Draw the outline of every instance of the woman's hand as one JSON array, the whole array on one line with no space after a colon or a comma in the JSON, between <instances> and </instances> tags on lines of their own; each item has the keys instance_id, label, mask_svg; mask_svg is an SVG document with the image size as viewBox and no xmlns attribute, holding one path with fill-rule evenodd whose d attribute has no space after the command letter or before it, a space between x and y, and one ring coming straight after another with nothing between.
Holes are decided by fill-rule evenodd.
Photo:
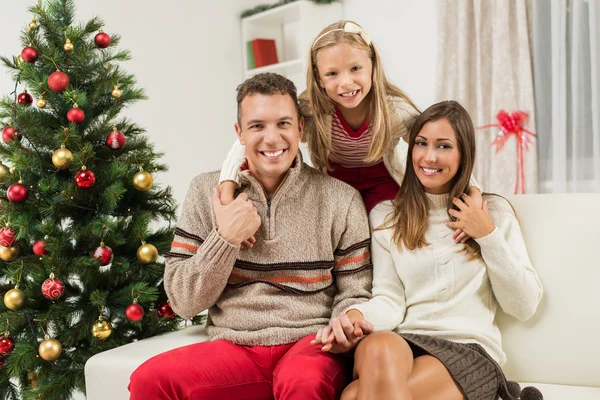
<instances>
[{"instance_id":1,"label":"woman's hand","mask_svg":"<svg viewBox=\"0 0 600 400\"><path fill-rule=\"evenodd\" d=\"M361 313L357 310L351 310L337 318L333 318L329 326L319 329L314 340L310 344L322 346L321 350L325 352L338 353L344 353L353 350L362 338L373 331L373 325L364 319Z\"/></svg>"},{"instance_id":2,"label":"woman's hand","mask_svg":"<svg viewBox=\"0 0 600 400\"><path fill-rule=\"evenodd\" d=\"M458 220L451 222L446 222L447 226L454 229L460 229L472 238L477 239L489 235L495 228L487 206L487 202L483 200L483 208L479 207L473 199L468 195L465 194L461 196L462 200L457 198L453 198L453 202L460 210L450 209L449 214Z\"/></svg>"}]
</instances>

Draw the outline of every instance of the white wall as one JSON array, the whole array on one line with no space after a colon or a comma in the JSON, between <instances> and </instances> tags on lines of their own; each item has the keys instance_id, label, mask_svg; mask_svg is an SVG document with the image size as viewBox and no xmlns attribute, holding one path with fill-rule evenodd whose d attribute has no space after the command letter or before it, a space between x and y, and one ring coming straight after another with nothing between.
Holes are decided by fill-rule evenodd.
<instances>
[{"instance_id":1,"label":"white wall","mask_svg":"<svg viewBox=\"0 0 600 400\"><path fill-rule=\"evenodd\" d=\"M395 84L407 93L420 108L424 109L435 102L436 46L437 25L435 11L435 0L343 0L344 18L356 21L368 32L380 52L387 77Z\"/></svg>"},{"instance_id":2,"label":"white wall","mask_svg":"<svg viewBox=\"0 0 600 400\"><path fill-rule=\"evenodd\" d=\"M240 32L239 12L262 2L258 0L215 1L203 0L180 0L176 2L150 2L143 0L104 0L100 2L77 1L76 20L84 22L96 15L104 20L106 33L116 32L122 36L120 47L132 51L133 60L123 64L125 69L136 75L139 87L144 88L149 96L149 100L138 103L126 111L126 115L147 129L150 138L158 151L166 152L163 161L171 167L169 172L155 176L155 181L173 186L176 199L181 205L193 175L220 168L222 160L234 139L233 125L236 114L235 89L242 79ZM3 22L0 26L0 54L7 56L20 54L22 47L19 39L21 30L33 17L26 11L36 0L2 0ZM13 91L14 84L6 69L2 68L0 74L0 96Z\"/></svg>"}]
</instances>

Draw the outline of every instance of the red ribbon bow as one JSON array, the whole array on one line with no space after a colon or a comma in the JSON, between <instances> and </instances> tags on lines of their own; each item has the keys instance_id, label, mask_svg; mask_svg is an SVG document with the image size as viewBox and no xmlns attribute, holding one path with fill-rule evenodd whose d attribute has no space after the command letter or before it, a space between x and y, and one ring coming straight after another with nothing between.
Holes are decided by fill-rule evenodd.
<instances>
[{"instance_id":1,"label":"red ribbon bow","mask_svg":"<svg viewBox=\"0 0 600 400\"><path fill-rule=\"evenodd\" d=\"M500 151L511 135L515 135L517 142L517 173L515 189L515 194L518 194L519 181L521 184L521 193L525 193L524 155L524 151L529 151L529 146L532 142L532 137L536 137L536 134L528 130L523 127L524 122L528 119L529 114L523 111L517 110L511 113L501 110L497 115L498 123L485 125L477 128L480 129L495 127L499 129L491 146L496 146L496 153Z\"/></svg>"}]
</instances>

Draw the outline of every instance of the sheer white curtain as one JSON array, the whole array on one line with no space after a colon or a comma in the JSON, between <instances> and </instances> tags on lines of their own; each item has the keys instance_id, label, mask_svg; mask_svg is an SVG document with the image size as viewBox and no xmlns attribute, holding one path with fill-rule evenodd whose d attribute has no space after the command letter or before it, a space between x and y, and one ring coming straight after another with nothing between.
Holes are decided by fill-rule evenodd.
<instances>
[{"instance_id":1,"label":"sheer white curtain","mask_svg":"<svg viewBox=\"0 0 600 400\"><path fill-rule=\"evenodd\" d=\"M437 0L438 37L436 95L437 100L453 99L460 102L470 113L475 126L498 123L496 116L502 109L510 113L519 110L529 114L529 118L524 124L523 128L537 133L535 125L535 111L530 28L531 16L531 2L523 0ZM519 193L536 193L538 185L536 144L534 140L528 151L523 151L521 160L515 135L510 136L501 150L497 152L493 143L500 129L490 128L476 131L477 154L474 173L484 191L510 195L515 192L515 186L519 182ZM521 180L521 170L524 176Z\"/></svg>"},{"instance_id":2,"label":"sheer white curtain","mask_svg":"<svg viewBox=\"0 0 600 400\"><path fill-rule=\"evenodd\" d=\"M539 186L541 192L600 192L600 0L533 0L533 48L536 121L538 132Z\"/></svg>"}]
</instances>

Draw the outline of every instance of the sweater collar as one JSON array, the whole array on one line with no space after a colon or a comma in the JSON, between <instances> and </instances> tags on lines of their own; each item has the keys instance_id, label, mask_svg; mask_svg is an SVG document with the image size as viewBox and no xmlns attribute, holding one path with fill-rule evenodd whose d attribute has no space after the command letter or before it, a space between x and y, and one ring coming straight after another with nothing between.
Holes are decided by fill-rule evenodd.
<instances>
[{"instance_id":1,"label":"sweater collar","mask_svg":"<svg viewBox=\"0 0 600 400\"><path fill-rule=\"evenodd\" d=\"M427 198L429 202L429 204L432 210L445 209L448 207L448 201L449 195L448 193L442 194L435 194L425 193Z\"/></svg>"}]
</instances>

